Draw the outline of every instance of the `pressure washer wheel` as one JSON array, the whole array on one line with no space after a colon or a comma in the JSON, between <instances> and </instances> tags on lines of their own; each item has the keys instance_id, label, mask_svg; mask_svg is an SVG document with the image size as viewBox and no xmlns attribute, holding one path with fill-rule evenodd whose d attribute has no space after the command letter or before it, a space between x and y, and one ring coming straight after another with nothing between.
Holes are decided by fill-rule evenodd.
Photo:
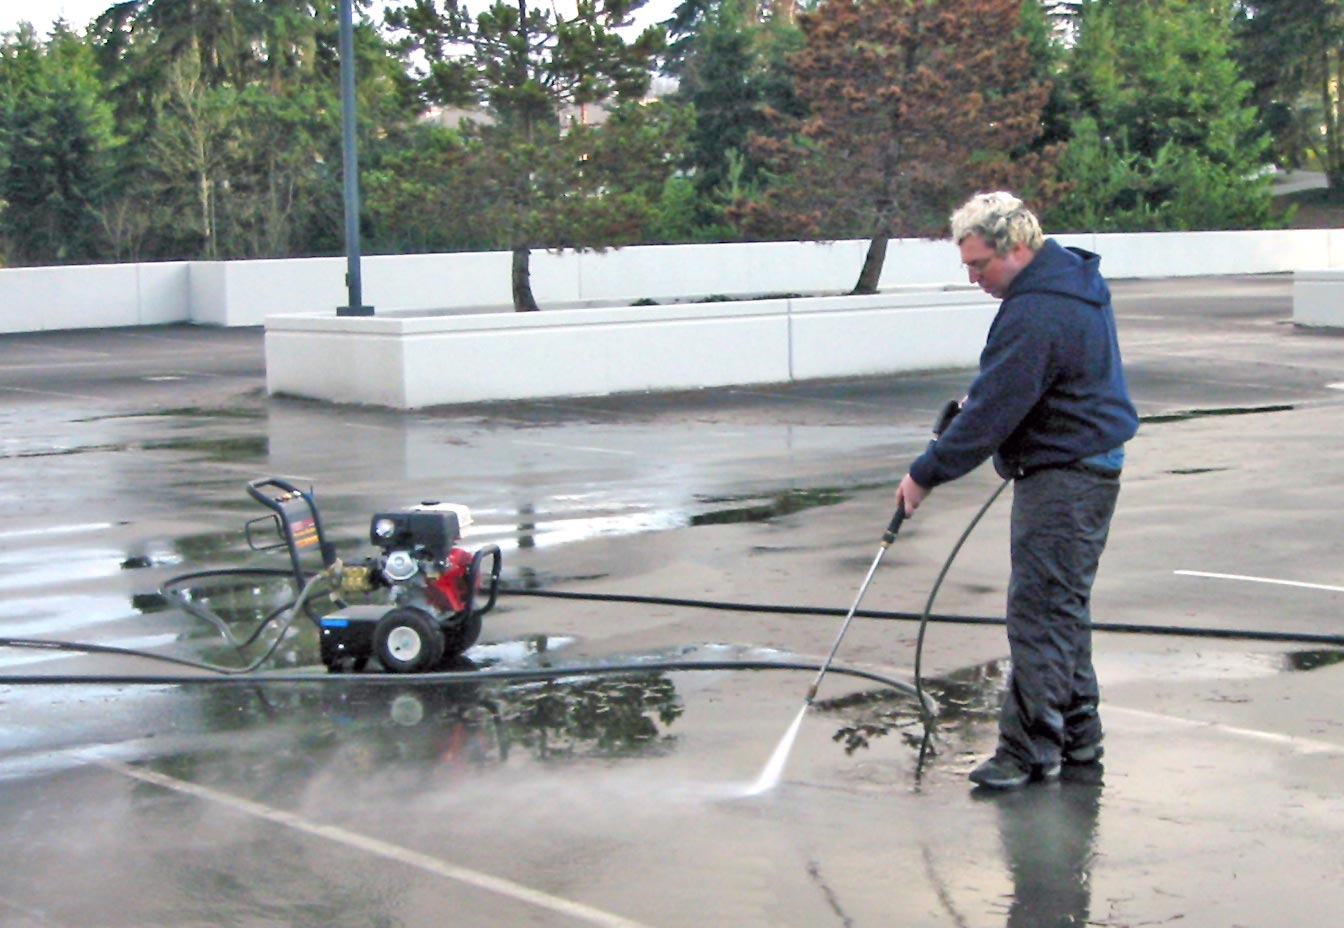
<instances>
[{"instance_id":1,"label":"pressure washer wheel","mask_svg":"<svg viewBox=\"0 0 1344 928\"><path fill-rule=\"evenodd\" d=\"M482 630L482 614L474 613L463 618L456 624L443 626L443 634L445 645L443 657L446 659L458 657L473 646L478 640Z\"/></svg>"},{"instance_id":2,"label":"pressure washer wheel","mask_svg":"<svg viewBox=\"0 0 1344 928\"><path fill-rule=\"evenodd\" d=\"M444 655L446 641L436 621L427 613L419 609L406 607L391 610L378 621L374 631L374 652L386 670L395 673L413 673L429 670L436 666Z\"/></svg>"}]
</instances>

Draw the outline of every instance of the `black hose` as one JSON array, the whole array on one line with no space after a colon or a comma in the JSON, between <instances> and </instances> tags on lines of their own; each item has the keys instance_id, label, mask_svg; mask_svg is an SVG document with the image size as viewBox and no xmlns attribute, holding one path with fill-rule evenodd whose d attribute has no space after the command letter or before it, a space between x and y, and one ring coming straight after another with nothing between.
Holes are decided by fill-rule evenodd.
<instances>
[{"instance_id":1,"label":"black hose","mask_svg":"<svg viewBox=\"0 0 1344 928\"><path fill-rule=\"evenodd\" d=\"M289 617L278 626L275 638L266 650L247 665L240 667L229 667L121 647L43 639L0 638L0 647L22 648L131 656L183 666L223 675L242 677L253 673L271 658L306 604L318 582L325 578L326 574L315 574L308 578L296 599L272 612L244 644L250 644L273 619L282 613L289 611ZM197 612L189 610L190 614L201 616ZM243 647L235 642L237 648Z\"/></svg>"},{"instance_id":2,"label":"black hose","mask_svg":"<svg viewBox=\"0 0 1344 928\"><path fill-rule=\"evenodd\" d=\"M501 595L615 603L625 603L697 608L712 610L791 615L844 616L848 612L845 608L778 605L651 596L636 594L609 594L538 590L513 590L501 589ZM1188 626L1171 626L1096 622L1091 626L1096 632L1142 634L1161 636L1218 638L1344 646L1344 635L1260 630L1243 630ZM929 613L928 621L935 624L952 624L1001 626L1007 623L1004 617ZM924 613L859 609L855 613L856 617L892 621L921 621Z\"/></svg>"},{"instance_id":3,"label":"black hose","mask_svg":"<svg viewBox=\"0 0 1344 928\"><path fill-rule=\"evenodd\" d=\"M914 658L914 683L923 719L927 727L931 719L926 707L921 676L922 654L926 631L935 599L950 568L965 542L980 520L1011 481L1012 477L1004 480L984 503L964 530L946 559L931 589L923 612L920 619Z\"/></svg>"},{"instance_id":4,"label":"black hose","mask_svg":"<svg viewBox=\"0 0 1344 928\"><path fill-rule=\"evenodd\" d=\"M278 568L246 567L202 570L171 577L161 585L159 593L187 613L212 625L231 645L240 650L253 644L273 621L283 613L301 603L306 607L306 597L303 593L303 587L312 580L312 575L300 579L291 571ZM278 607L263 617L251 633L244 638L236 637L226 621L211 610L196 603L176 587L204 579L226 578L238 579L253 577L282 577L296 583L300 592L296 599Z\"/></svg>"},{"instance_id":5,"label":"black hose","mask_svg":"<svg viewBox=\"0 0 1344 928\"><path fill-rule=\"evenodd\" d=\"M727 661L705 662L659 661L627 665L594 665L526 670L421 673L413 675L391 674L255 674L256 670L271 657L325 572L309 576L295 600L271 612L245 640L236 639L221 620L208 610L198 609L174 589L178 584L209 577L253 575L293 576L288 570L245 568L201 571L171 578L160 591L190 613L215 625L236 646L250 645L270 622L287 610L290 614L265 654L244 667L232 668L119 647L39 639L0 638L0 647L76 651L134 656L189 667L217 675L0 675L0 685L132 684L305 683L332 681L359 683L455 682L539 678L572 674L636 672L642 670L783 669L820 670L822 664L776 661ZM836 668L840 673L872 679L915 697L927 727L930 720L922 684L922 650L928 623L1005 626L1002 617L933 614L932 606L950 567L974 528L1011 480L1003 480L970 521L944 562L921 613L854 609L853 615L871 619L918 621L913 685L854 668ZM633 594L612 594L502 588L505 595L599 602L612 602L789 615L849 616L849 609L735 602ZM1314 644L1344 647L1343 635L1114 623L1093 623L1093 631L1101 632Z\"/></svg>"}]
</instances>

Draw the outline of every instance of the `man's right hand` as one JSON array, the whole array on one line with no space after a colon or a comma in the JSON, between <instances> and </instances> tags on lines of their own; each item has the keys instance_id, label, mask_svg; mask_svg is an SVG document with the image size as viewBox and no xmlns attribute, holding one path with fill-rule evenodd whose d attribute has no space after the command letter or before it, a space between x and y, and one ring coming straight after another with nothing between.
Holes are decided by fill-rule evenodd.
<instances>
[{"instance_id":1,"label":"man's right hand","mask_svg":"<svg viewBox=\"0 0 1344 928\"><path fill-rule=\"evenodd\" d=\"M916 482L908 473L903 478L896 492L896 505L903 507L905 513L908 517L913 514L928 494L928 490Z\"/></svg>"}]
</instances>

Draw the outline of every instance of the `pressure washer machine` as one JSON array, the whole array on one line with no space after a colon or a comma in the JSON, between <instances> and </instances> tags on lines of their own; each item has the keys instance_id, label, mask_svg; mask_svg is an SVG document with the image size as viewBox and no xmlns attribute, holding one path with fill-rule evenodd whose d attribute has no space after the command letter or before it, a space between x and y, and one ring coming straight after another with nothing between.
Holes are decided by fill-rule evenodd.
<instances>
[{"instance_id":1,"label":"pressure washer machine","mask_svg":"<svg viewBox=\"0 0 1344 928\"><path fill-rule=\"evenodd\" d=\"M490 543L472 551L458 545L472 520L468 507L431 501L407 510L374 513L370 525L370 540L380 551L358 564L343 564L326 538L313 494L275 476L249 482L247 489L271 514L246 523L248 545L257 551L287 548L296 584L303 589L318 568L333 578L332 595L340 608L314 618L319 628L321 660L330 672L363 671L372 656L390 673L413 673L433 670L461 656L480 636L483 616L495 606L502 560L499 547ZM270 526L280 540L262 541L262 526Z\"/></svg>"}]
</instances>

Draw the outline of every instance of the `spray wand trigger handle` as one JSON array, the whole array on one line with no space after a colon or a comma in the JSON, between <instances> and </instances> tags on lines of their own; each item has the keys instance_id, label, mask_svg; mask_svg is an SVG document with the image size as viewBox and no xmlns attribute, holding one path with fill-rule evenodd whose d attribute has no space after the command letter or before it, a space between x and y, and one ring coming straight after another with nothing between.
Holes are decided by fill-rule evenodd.
<instances>
[{"instance_id":1,"label":"spray wand trigger handle","mask_svg":"<svg viewBox=\"0 0 1344 928\"><path fill-rule=\"evenodd\" d=\"M905 509L903 503L898 503L894 514L882 538L882 547L887 547L893 542L906 516Z\"/></svg>"}]
</instances>

